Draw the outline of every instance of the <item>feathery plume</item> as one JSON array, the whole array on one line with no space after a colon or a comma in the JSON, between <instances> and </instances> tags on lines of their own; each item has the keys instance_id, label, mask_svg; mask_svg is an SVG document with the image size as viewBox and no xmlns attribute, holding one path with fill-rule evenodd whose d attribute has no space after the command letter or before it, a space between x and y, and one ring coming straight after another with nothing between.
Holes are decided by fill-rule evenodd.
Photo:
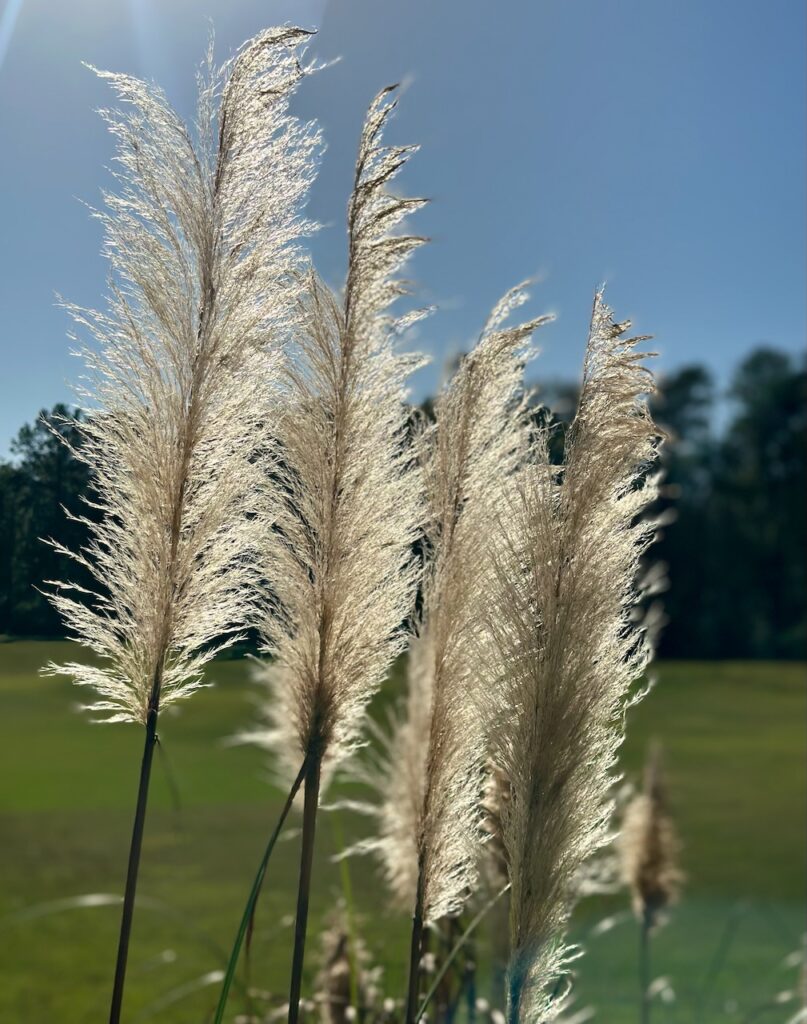
<instances>
[{"instance_id":1,"label":"feathery plume","mask_svg":"<svg viewBox=\"0 0 807 1024\"><path fill-rule=\"evenodd\" d=\"M294 297L299 235L306 229L299 212L312 176L316 133L288 115L288 99L303 73L297 50L308 33L286 27L259 35L218 73L213 67L211 50L200 83L196 131L188 130L158 88L126 75L103 72L124 108L102 113L117 142L117 194L105 194L105 251L112 269L107 313L69 308L98 344L85 352L97 402L83 427L84 440L76 453L92 470L94 506L101 521L85 521L92 538L85 550L69 553L98 583L87 604L75 597L76 588L57 583L51 598L73 636L97 655L101 664L48 666L97 691L100 698L89 709L107 714L107 721L136 721L146 728L110 1021L119 1019L158 710L200 688L204 664L232 642L253 612L255 530L252 524L258 478L252 459L261 442L275 370L266 342L275 340Z\"/></svg>"},{"instance_id":2,"label":"feathery plume","mask_svg":"<svg viewBox=\"0 0 807 1024\"><path fill-rule=\"evenodd\" d=\"M667 808L667 797L659 746L653 745L650 749L645 767L643 792L637 794L626 808L619 839L623 878L630 889L634 911L638 919L647 922L647 927L651 930L659 924L663 910L677 901L683 878L678 862L680 844Z\"/></svg>"},{"instance_id":3,"label":"feathery plume","mask_svg":"<svg viewBox=\"0 0 807 1024\"><path fill-rule=\"evenodd\" d=\"M486 748L485 725L475 693L476 671L473 637L485 610L484 568L490 547L490 530L506 482L525 452L528 427L522 381L529 338L549 318L543 317L510 327L504 325L511 312L528 298L523 285L508 292L493 311L474 350L462 361L456 375L435 403L435 429L424 434L421 442L429 510L425 541L427 554L420 625L412 649L406 712L393 741L379 847L384 856L387 874L414 910L409 1010L414 1013L423 925L460 912L476 881L477 846L481 835L479 802Z\"/></svg>"},{"instance_id":4,"label":"feathery plume","mask_svg":"<svg viewBox=\"0 0 807 1024\"><path fill-rule=\"evenodd\" d=\"M390 731L375 730L381 748L368 770L356 769L353 777L370 783L381 799L373 811L379 820L379 836L354 847L354 852L378 852L392 895L400 907L414 908L409 1010L414 1013L423 925L460 911L475 883L477 848L481 835L479 799L485 753L485 728L474 692L476 679L472 639L482 613L484 568L489 549L489 533L505 483L526 451L528 430L522 380L530 335L551 318L543 317L506 328L507 317L528 298L523 285L509 291L494 309L473 352L462 361L454 377L435 405L436 426L419 436L420 461L424 468L428 506L424 542L426 564L418 632L410 647L407 672L408 694L404 712L392 718Z\"/></svg>"},{"instance_id":5,"label":"feathery plume","mask_svg":"<svg viewBox=\"0 0 807 1024\"><path fill-rule=\"evenodd\" d=\"M474 694L476 682L472 638L482 613L484 570L490 539L489 532L506 479L513 473L526 447L527 427L521 386L529 336L550 318L543 317L507 329L503 325L510 312L527 300L522 285L508 293L495 308L474 351L463 360L455 376L436 403L434 429L423 434L420 446L428 501L428 523L425 536L426 566L418 634L411 646L408 667L408 694L404 713L395 724L384 779L379 848L392 889L399 902L411 907L416 897L418 865L422 861L424 921L428 923L461 910L473 884L480 825L478 806L485 749L484 726Z\"/></svg>"},{"instance_id":6,"label":"feathery plume","mask_svg":"<svg viewBox=\"0 0 807 1024\"><path fill-rule=\"evenodd\" d=\"M391 717L388 731L369 725L380 748L368 764L351 765L351 777L378 791L379 804L359 806L379 818L379 837L359 843L352 851L379 853L393 898L400 907L411 908L416 896L420 845L434 846L426 903L429 922L460 909L467 895L474 869L483 743L476 743L482 726L473 701L473 658L466 646L478 615L489 528L503 484L526 447L527 429L521 383L529 335L549 318L545 317L514 327L502 327L510 312L526 301L527 293L521 285L507 293L494 310L474 351L461 362L456 374L436 404L436 425L419 433L416 443L425 478L428 505L423 542L426 566L417 635L410 646L407 663L407 701L403 711ZM428 788L437 789L448 820L442 822L437 808L424 820ZM453 778L454 800L441 790L442 773ZM460 856L445 850L458 842L463 847ZM430 764L430 745L436 747Z\"/></svg>"},{"instance_id":7,"label":"feathery plume","mask_svg":"<svg viewBox=\"0 0 807 1024\"><path fill-rule=\"evenodd\" d=\"M303 73L296 52L307 32L287 29L268 31L245 46L235 60L216 73L210 65L200 87L196 141L158 88L125 75L101 72L127 109L101 112L118 142L118 194L105 194L107 212L98 213L113 274L107 313L68 307L99 345L83 352L94 390L85 389L86 404L95 406L83 427L83 443L75 452L92 470L94 504L101 522L86 522L93 539L83 552L63 552L84 566L99 584L90 604L75 598L70 584L56 583L52 599L71 633L101 659L97 667L75 663L48 667L96 690L101 698L88 709L107 714L107 721L145 722L152 707L171 704L200 687L203 666L232 641L252 613L250 593L255 582L254 559L245 556L256 540L249 523L257 479L251 458L259 446L277 369L265 338L277 338L294 296L292 273L300 260L296 242L306 227L299 214L312 174L316 132L288 116L288 99Z\"/></svg>"},{"instance_id":8,"label":"feathery plume","mask_svg":"<svg viewBox=\"0 0 807 1024\"><path fill-rule=\"evenodd\" d=\"M630 889L634 912L640 924L640 941L638 966L640 997L640 1018L644 1024L649 1020L651 1004L650 949L651 933L661 922L664 909L677 901L684 878L678 863L680 844L667 808L666 788L663 775L660 748L653 744L648 753L645 768L643 792L636 795L626 808L619 838L619 848L623 878Z\"/></svg>"},{"instance_id":9,"label":"feathery plume","mask_svg":"<svg viewBox=\"0 0 807 1024\"><path fill-rule=\"evenodd\" d=\"M599 292L595 298L578 410L570 432L563 475L548 460L546 431L536 433L533 461L519 478L501 521L501 542L495 556L484 663L488 693L499 725L491 731L493 760L509 781L510 798L501 808L502 838L511 875L511 950L508 984L509 1021L547 1021L558 1013L564 1001L549 994L573 953L564 944L563 935L579 884L580 867L609 840L612 771L624 729L624 715L633 682L641 677L651 652L641 629L631 623L639 559L653 537L653 524L638 518L655 494L655 483L645 472L655 458L659 432L651 420L642 396L652 390L652 379L635 350L639 338L625 339L628 323L617 324Z\"/></svg>"},{"instance_id":10,"label":"feathery plume","mask_svg":"<svg viewBox=\"0 0 807 1024\"><path fill-rule=\"evenodd\" d=\"M274 656L265 673L273 694L267 704L268 728L248 736L276 753L289 771L296 771L306 754L323 761L329 772L354 749L359 739L363 710L406 641L401 625L410 612L418 573L411 552L422 518L421 479L407 446L406 380L421 359L397 352L394 339L405 324L389 315L386 309L405 289L395 274L423 238L390 233L406 214L422 206L423 200L395 198L385 187L415 147L382 147L379 135L395 105L386 89L372 104L363 130L349 217L349 268L344 300L340 301L311 271L298 313L300 326L285 374L286 413L278 429L280 464L274 468L282 498L265 536L266 600L261 626L267 652Z\"/></svg>"},{"instance_id":11,"label":"feathery plume","mask_svg":"<svg viewBox=\"0 0 807 1024\"><path fill-rule=\"evenodd\" d=\"M353 934L347 925L345 908L340 905L333 916L331 924L322 931L320 938L320 966L315 983L316 1001L320 1006L320 1013L323 1024L346 1024L353 1019L364 1020L370 1015L375 1016L375 1009L380 995L378 986L381 976L381 967L369 967L370 955L361 937Z\"/></svg>"},{"instance_id":12,"label":"feathery plume","mask_svg":"<svg viewBox=\"0 0 807 1024\"><path fill-rule=\"evenodd\" d=\"M394 320L388 306L406 290L397 272L423 238L393 233L405 216L423 205L424 200L399 198L386 189L414 148L383 146L381 135L396 102L387 88L373 101L364 124L348 216L348 274L343 302L311 272L300 305L295 349L286 371L287 410L278 430L280 460L276 470L282 496L266 541L267 596L262 635L274 659L268 670L272 693L267 731L252 738L269 745L293 772L305 764L305 795L300 884L289 1015L291 1024L297 1017L317 805L322 767L327 773L357 745L364 708L406 640L402 624L411 612L417 577L412 550L422 518L421 480L407 443L406 378L421 360L397 353L394 338L413 317Z\"/></svg>"}]
</instances>

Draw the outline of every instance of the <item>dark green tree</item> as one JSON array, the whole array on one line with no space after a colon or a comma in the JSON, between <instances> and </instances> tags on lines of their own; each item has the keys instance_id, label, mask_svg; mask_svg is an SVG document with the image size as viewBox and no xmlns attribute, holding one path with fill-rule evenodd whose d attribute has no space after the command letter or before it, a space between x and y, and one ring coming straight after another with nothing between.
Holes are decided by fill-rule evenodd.
<instances>
[{"instance_id":1,"label":"dark green tree","mask_svg":"<svg viewBox=\"0 0 807 1024\"><path fill-rule=\"evenodd\" d=\"M719 462L715 472L713 513L720 527L715 539L720 571L721 610L720 632L725 652L732 656L786 658L803 658L807 652L807 626L804 621L807 604L807 567L805 563L804 535L807 512L807 378L803 362L799 367L785 353L762 347L751 354L737 369L729 393L735 412L721 443Z\"/></svg>"},{"instance_id":2,"label":"dark green tree","mask_svg":"<svg viewBox=\"0 0 807 1024\"><path fill-rule=\"evenodd\" d=\"M0 600L0 634L58 636L61 628L58 618L39 589L45 581L68 576L78 582L85 582L78 566L70 565L45 541L51 539L78 551L87 538L84 525L69 518L64 509L76 514L87 514L79 496L87 492L89 482L86 466L74 457L68 446L82 443L78 426L82 415L59 403L50 410L42 410L33 425L24 425L10 445L15 462L0 465L0 568L3 574L2 596Z\"/></svg>"},{"instance_id":3,"label":"dark green tree","mask_svg":"<svg viewBox=\"0 0 807 1024\"><path fill-rule=\"evenodd\" d=\"M807 565L803 530L807 517L807 378L804 364L777 350L762 348L750 354L738 368L723 399L729 401L727 423L719 432L714 425L719 396L708 369L691 365L662 378L652 405L653 416L669 435L663 450L665 483L658 511L674 517L663 529L653 555L668 565L669 589L663 596L668 623L661 637L660 656L678 658L803 658L807 652ZM84 586L89 584L78 565L69 564L41 539L50 537L77 551L86 540L86 528L66 516L62 507L87 516L93 511L80 501L91 485L86 469L56 435L60 434L73 446L80 444L79 414L60 404L20 430L11 447L14 460L0 464L0 635L60 635L61 626L39 589L45 580L67 577ZM558 384L543 388L532 410L536 421L554 423L552 460L562 462L565 428L576 401L575 386ZM429 419L431 407L427 399L421 412Z\"/></svg>"},{"instance_id":4,"label":"dark green tree","mask_svg":"<svg viewBox=\"0 0 807 1024\"><path fill-rule=\"evenodd\" d=\"M664 477L658 511L666 522L651 556L665 563L670 584L663 598L667 625L662 633L659 653L663 656L686 657L708 656L707 652L714 653L715 597L711 583L714 574L710 540L712 526L710 514L715 448L711 423L715 400L714 382L708 370L694 364L659 379L659 388L652 401L653 416L668 436L661 452Z\"/></svg>"},{"instance_id":5,"label":"dark green tree","mask_svg":"<svg viewBox=\"0 0 807 1024\"><path fill-rule=\"evenodd\" d=\"M800 658L805 656L805 609L807 605L804 541L807 434L804 369L784 353L763 348L753 351L736 371L726 396L730 404L728 424L717 437L712 427L717 395L711 377L702 366L687 367L662 380L654 404L655 417L670 435L664 451L666 478L662 509L675 517L663 530L656 554L668 564L670 587L664 599L669 622L661 639L660 654L666 657L713 658Z\"/></svg>"}]
</instances>

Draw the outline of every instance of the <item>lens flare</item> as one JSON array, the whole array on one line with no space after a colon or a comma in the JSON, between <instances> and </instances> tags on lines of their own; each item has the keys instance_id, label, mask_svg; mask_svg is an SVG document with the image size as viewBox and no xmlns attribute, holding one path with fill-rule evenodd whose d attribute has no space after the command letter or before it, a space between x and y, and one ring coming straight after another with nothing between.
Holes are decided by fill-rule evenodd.
<instances>
[{"instance_id":1,"label":"lens flare","mask_svg":"<svg viewBox=\"0 0 807 1024\"><path fill-rule=\"evenodd\" d=\"M0 68L1 70L12 38L18 14L22 6L23 0L7 0L0 18Z\"/></svg>"}]
</instances>

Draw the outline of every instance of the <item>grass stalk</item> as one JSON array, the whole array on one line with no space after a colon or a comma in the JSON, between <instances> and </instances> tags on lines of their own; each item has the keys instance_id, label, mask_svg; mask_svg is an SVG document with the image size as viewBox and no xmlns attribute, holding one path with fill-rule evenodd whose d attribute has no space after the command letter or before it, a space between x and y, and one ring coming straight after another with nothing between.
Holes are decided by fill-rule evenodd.
<instances>
[{"instance_id":1,"label":"grass stalk","mask_svg":"<svg viewBox=\"0 0 807 1024\"><path fill-rule=\"evenodd\" d=\"M466 965L465 980L465 988L467 1019L468 1024L475 1024L476 1018L477 988L477 980L476 949L472 947L470 955L470 962Z\"/></svg>"},{"instance_id":2,"label":"grass stalk","mask_svg":"<svg viewBox=\"0 0 807 1024\"><path fill-rule=\"evenodd\" d=\"M423 918L424 910L424 872L422 862L419 868L415 907L412 920L409 967L405 1020L405 1024L414 1024L416 1019L415 1014L418 1003L419 994L420 964L422 952L424 922ZM437 985L433 986L435 992Z\"/></svg>"},{"instance_id":3,"label":"grass stalk","mask_svg":"<svg viewBox=\"0 0 807 1024\"><path fill-rule=\"evenodd\" d=\"M300 866L293 955L290 985L288 1020L289 1024L296 1024L299 1012L312 872L314 846L321 773L321 756L317 754L311 757L305 769L305 777L303 823Z\"/></svg>"},{"instance_id":4,"label":"grass stalk","mask_svg":"<svg viewBox=\"0 0 807 1024\"><path fill-rule=\"evenodd\" d=\"M728 954L735 939L741 920L748 914L749 904L744 902L737 902L733 906L707 970L704 982L697 997L695 1020L696 1024L702 1024L708 1000L711 995L715 983L725 965Z\"/></svg>"},{"instance_id":5,"label":"grass stalk","mask_svg":"<svg viewBox=\"0 0 807 1024\"><path fill-rule=\"evenodd\" d=\"M650 1018L650 973L651 969L650 960L650 915L646 910L642 916L639 931L639 947L638 966L640 993L640 1024L649 1024Z\"/></svg>"},{"instance_id":6,"label":"grass stalk","mask_svg":"<svg viewBox=\"0 0 807 1024\"><path fill-rule=\"evenodd\" d=\"M519 1024L521 1000L521 996L525 980L525 969L521 963L516 964L511 963L508 969L506 982L507 992L507 1019L510 1024Z\"/></svg>"},{"instance_id":7,"label":"grass stalk","mask_svg":"<svg viewBox=\"0 0 807 1024\"><path fill-rule=\"evenodd\" d=\"M278 820L267 844L246 903L242 917L223 980L220 996L212 1024L221 1024L242 946L252 918L270 857L297 793L306 775L308 764L305 760L298 774L293 782Z\"/></svg>"},{"instance_id":8,"label":"grass stalk","mask_svg":"<svg viewBox=\"0 0 807 1024\"><path fill-rule=\"evenodd\" d=\"M144 828L150 778L154 751L157 741L157 724L159 705L159 681L155 684L146 723L146 733L141 765L137 799L130 848L113 988L109 1018L110 1024L118 1024L121 1013L130 939Z\"/></svg>"},{"instance_id":9,"label":"grass stalk","mask_svg":"<svg viewBox=\"0 0 807 1024\"><path fill-rule=\"evenodd\" d=\"M360 1022L363 1016L363 1009L360 1005L359 984L359 964L357 958L358 944L355 923L354 905L350 872L349 861L348 857L340 857L339 861L340 877L345 905L346 928L348 936L349 987L351 1004L356 1010ZM335 846L337 854L344 850L346 845L338 814L334 812L329 817L331 823Z\"/></svg>"}]
</instances>

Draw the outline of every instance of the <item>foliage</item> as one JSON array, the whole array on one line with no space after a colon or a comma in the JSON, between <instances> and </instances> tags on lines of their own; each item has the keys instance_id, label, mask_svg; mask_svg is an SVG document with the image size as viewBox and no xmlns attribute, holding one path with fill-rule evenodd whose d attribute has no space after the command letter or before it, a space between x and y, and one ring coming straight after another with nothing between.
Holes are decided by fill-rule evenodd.
<instances>
[{"instance_id":1,"label":"foliage","mask_svg":"<svg viewBox=\"0 0 807 1024\"><path fill-rule=\"evenodd\" d=\"M41 542L48 537L66 547L77 549L87 542L87 526L65 516L65 508L76 513L80 495L88 491L89 475L87 467L71 453L81 444L80 426L84 418L80 411L74 412L61 403L49 410L43 409L32 425L24 425L10 445L14 461L0 464L0 628L0 634L49 636L62 634L58 615L38 588L44 579L53 579L63 571L65 561L52 547ZM89 573L78 571L75 582L86 586L89 582ZM70 448L61 442L59 434L69 443Z\"/></svg>"},{"instance_id":2,"label":"foliage","mask_svg":"<svg viewBox=\"0 0 807 1024\"><path fill-rule=\"evenodd\" d=\"M662 377L652 406L654 417L670 435L662 451L665 474L660 511L673 510L675 518L663 531L655 553L667 566L670 585L663 597L667 621L659 644L662 658L802 658L807 648L807 568L803 554L803 524L807 519L807 444L806 379L804 363L767 347L753 352L740 364L722 401L712 374L704 366L690 365ZM0 634L23 636L60 636L58 619L36 587L43 578L52 578L61 571L62 560L38 540L49 536L75 549L86 535L83 527L62 515L61 504L75 513L88 479L86 472L45 426L67 416L63 427L76 440L69 418L82 416L59 404L22 428L11 446L13 458L0 464ZM551 400L559 411L553 445L556 462L562 449L563 418L570 403ZM729 403L724 425L717 413Z\"/></svg>"},{"instance_id":3,"label":"foliage","mask_svg":"<svg viewBox=\"0 0 807 1024\"><path fill-rule=\"evenodd\" d=\"M670 590L663 598L668 622L659 649L663 657L803 658L807 647L807 575L802 538L807 515L807 377L805 365L776 350L761 348L751 353L736 370L727 393L731 418L722 433L714 429L719 396L712 376L701 366L686 367L662 380L656 417L672 436L666 448L666 496L663 506L674 511L675 519L665 530L656 554L669 566Z\"/></svg>"}]
</instances>

